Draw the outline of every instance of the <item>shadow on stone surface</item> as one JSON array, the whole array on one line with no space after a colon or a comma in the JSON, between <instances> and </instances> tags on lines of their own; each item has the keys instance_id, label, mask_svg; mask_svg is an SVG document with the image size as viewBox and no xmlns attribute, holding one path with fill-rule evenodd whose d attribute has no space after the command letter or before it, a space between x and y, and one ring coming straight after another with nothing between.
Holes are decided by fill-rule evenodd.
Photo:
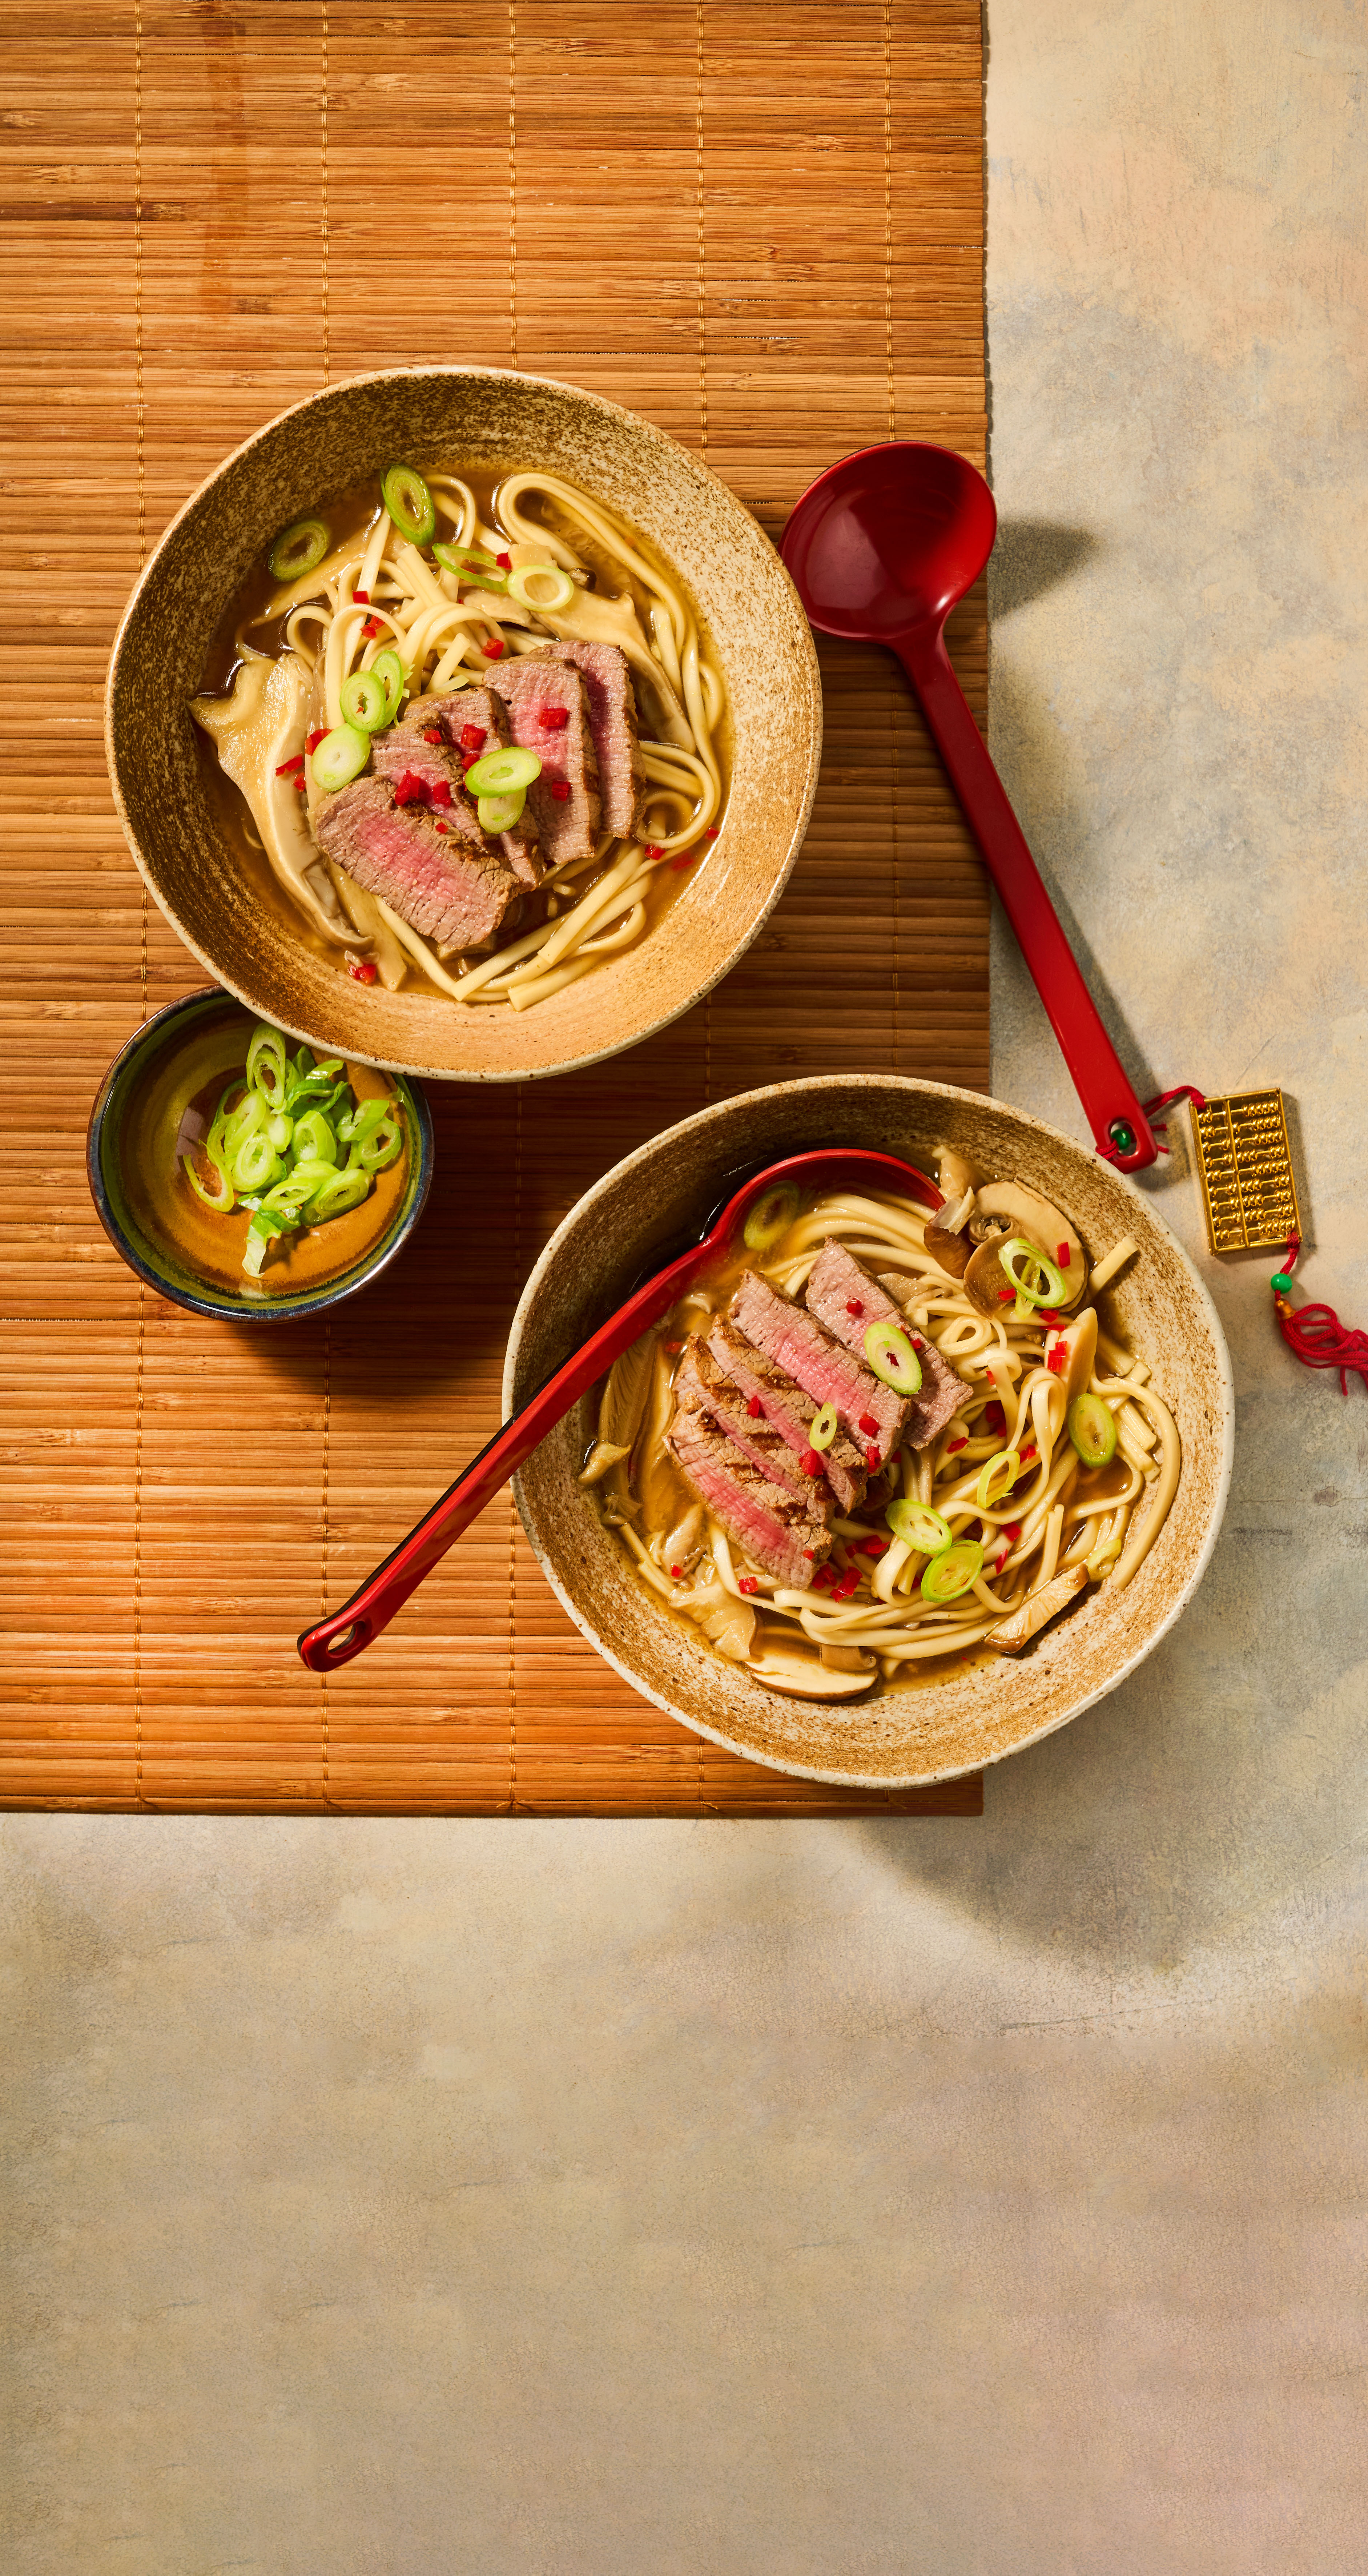
<instances>
[{"instance_id":1,"label":"shadow on stone surface","mask_svg":"<svg viewBox=\"0 0 1368 2576\"><path fill-rule=\"evenodd\" d=\"M1001 620L1058 585L1100 551L1101 542L1091 531L1035 519L1007 518L1000 520L988 572L990 619Z\"/></svg>"}]
</instances>

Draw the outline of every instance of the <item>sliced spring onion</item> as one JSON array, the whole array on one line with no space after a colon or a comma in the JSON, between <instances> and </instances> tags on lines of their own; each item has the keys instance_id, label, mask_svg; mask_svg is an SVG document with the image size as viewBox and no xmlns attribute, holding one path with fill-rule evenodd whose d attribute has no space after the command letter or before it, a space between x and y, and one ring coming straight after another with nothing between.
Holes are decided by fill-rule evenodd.
<instances>
[{"instance_id":1,"label":"sliced spring onion","mask_svg":"<svg viewBox=\"0 0 1368 2576\"><path fill-rule=\"evenodd\" d=\"M312 775L317 785L326 792L334 792L347 784L361 772L370 756L370 739L368 734L352 723L344 723L328 733L312 755Z\"/></svg>"},{"instance_id":2,"label":"sliced spring onion","mask_svg":"<svg viewBox=\"0 0 1368 2576\"><path fill-rule=\"evenodd\" d=\"M250 1276L259 1277L270 1242L286 1230L286 1223L277 1212L263 1204L254 1210L247 1234L242 1268Z\"/></svg>"},{"instance_id":3,"label":"sliced spring onion","mask_svg":"<svg viewBox=\"0 0 1368 2576\"><path fill-rule=\"evenodd\" d=\"M295 1121L288 1115L279 1113L269 1119L267 1130L270 1140L276 1151L283 1154L291 1145Z\"/></svg>"},{"instance_id":4,"label":"sliced spring onion","mask_svg":"<svg viewBox=\"0 0 1368 2576\"><path fill-rule=\"evenodd\" d=\"M812 1449L823 1453L831 1447L838 1428L838 1414L834 1403L827 1401L809 1425L809 1442Z\"/></svg>"},{"instance_id":5,"label":"sliced spring onion","mask_svg":"<svg viewBox=\"0 0 1368 2576\"><path fill-rule=\"evenodd\" d=\"M510 795L527 788L541 773L542 763L536 754L516 746L504 746L484 755L474 763L465 775L465 784L476 797Z\"/></svg>"},{"instance_id":6,"label":"sliced spring onion","mask_svg":"<svg viewBox=\"0 0 1368 2576\"><path fill-rule=\"evenodd\" d=\"M327 525L321 518L310 516L293 523L277 536L269 552L268 565L274 579L283 582L291 582L314 569L323 559L329 549L330 535Z\"/></svg>"},{"instance_id":7,"label":"sliced spring onion","mask_svg":"<svg viewBox=\"0 0 1368 2576\"><path fill-rule=\"evenodd\" d=\"M295 1174L290 1174L266 1193L260 1207L276 1212L288 1226L296 1225L314 1193L314 1186L307 1181L301 1182Z\"/></svg>"},{"instance_id":8,"label":"sliced spring onion","mask_svg":"<svg viewBox=\"0 0 1368 2576\"><path fill-rule=\"evenodd\" d=\"M746 1248L759 1252L771 1250L789 1230L797 1213L800 1193L793 1184L778 1184L762 1195L749 1212L745 1224L743 1238Z\"/></svg>"},{"instance_id":9,"label":"sliced spring onion","mask_svg":"<svg viewBox=\"0 0 1368 2576\"><path fill-rule=\"evenodd\" d=\"M385 505L400 534L416 545L426 544L435 534L436 514L431 494L424 478L413 467L396 462L384 473L382 488Z\"/></svg>"},{"instance_id":10,"label":"sliced spring onion","mask_svg":"<svg viewBox=\"0 0 1368 2576\"><path fill-rule=\"evenodd\" d=\"M283 1103L288 1075L288 1059L284 1041L280 1033L268 1024L259 1023L253 1031L247 1052L246 1079L249 1086L262 1095L271 1108L277 1108Z\"/></svg>"},{"instance_id":11,"label":"sliced spring onion","mask_svg":"<svg viewBox=\"0 0 1368 2576\"><path fill-rule=\"evenodd\" d=\"M485 794L477 798L477 813L481 828L492 835L512 830L521 819L526 802L525 791L519 790L506 794Z\"/></svg>"},{"instance_id":12,"label":"sliced spring onion","mask_svg":"<svg viewBox=\"0 0 1368 2576\"><path fill-rule=\"evenodd\" d=\"M200 1148L201 1159L209 1163L218 1180L219 1188L216 1194L209 1191L199 1177L194 1156L187 1153L181 1157L187 1179L196 1194L206 1206L218 1213L231 1213L237 1197L229 1175L221 1162Z\"/></svg>"},{"instance_id":13,"label":"sliced spring onion","mask_svg":"<svg viewBox=\"0 0 1368 2576\"><path fill-rule=\"evenodd\" d=\"M1116 1453L1117 1433L1114 1416L1101 1398L1086 1392L1076 1398L1068 1410L1067 1427L1070 1441L1083 1464L1092 1467L1106 1466Z\"/></svg>"},{"instance_id":14,"label":"sliced spring onion","mask_svg":"<svg viewBox=\"0 0 1368 2576\"><path fill-rule=\"evenodd\" d=\"M403 1148L405 1135L402 1110L397 1101L390 1105L390 1114L370 1136L352 1149L351 1166L359 1162L360 1168L369 1174L388 1168L398 1157Z\"/></svg>"},{"instance_id":15,"label":"sliced spring onion","mask_svg":"<svg viewBox=\"0 0 1368 2576\"><path fill-rule=\"evenodd\" d=\"M387 702L391 716L396 713L405 691L406 677L404 665L397 651L391 647L387 647L377 654L371 668L371 674L382 681L387 693Z\"/></svg>"},{"instance_id":16,"label":"sliced spring onion","mask_svg":"<svg viewBox=\"0 0 1368 2576\"><path fill-rule=\"evenodd\" d=\"M1054 1307L1068 1295L1060 1268L1023 1236L1014 1236L996 1247L998 1262L1015 1290L1019 1304L1031 1307Z\"/></svg>"},{"instance_id":17,"label":"sliced spring onion","mask_svg":"<svg viewBox=\"0 0 1368 2576\"><path fill-rule=\"evenodd\" d=\"M257 1192L268 1188L284 1176L284 1164L272 1145L268 1134L263 1131L247 1138L234 1155L231 1177L237 1190L241 1192Z\"/></svg>"},{"instance_id":18,"label":"sliced spring onion","mask_svg":"<svg viewBox=\"0 0 1368 2576\"><path fill-rule=\"evenodd\" d=\"M507 575L507 595L532 612L547 611L555 615L568 607L575 597L575 586L568 574L550 562L518 567ZM531 587L534 583L542 586L540 595L534 595Z\"/></svg>"},{"instance_id":19,"label":"sliced spring onion","mask_svg":"<svg viewBox=\"0 0 1368 2576\"><path fill-rule=\"evenodd\" d=\"M874 1323L864 1333L864 1349L868 1364L878 1378L901 1394L912 1394L920 1389L922 1382L921 1366L908 1338L900 1329L889 1323Z\"/></svg>"},{"instance_id":20,"label":"sliced spring onion","mask_svg":"<svg viewBox=\"0 0 1368 2576\"><path fill-rule=\"evenodd\" d=\"M933 1556L923 1572L920 1587L923 1598L934 1604L948 1603L967 1591L981 1574L985 1553L978 1542L961 1538Z\"/></svg>"},{"instance_id":21,"label":"sliced spring onion","mask_svg":"<svg viewBox=\"0 0 1368 2576\"><path fill-rule=\"evenodd\" d=\"M364 1200L371 1186L369 1174L359 1169L349 1169L332 1174L319 1190L310 1207L311 1222L320 1223L344 1213Z\"/></svg>"},{"instance_id":22,"label":"sliced spring onion","mask_svg":"<svg viewBox=\"0 0 1368 2576\"><path fill-rule=\"evenodd\" d=\"M296 1162L288 1176L288 1181L306 1191L310 1201L337 1169L336 1165L317 1158L305 1158Z\"/></svg>"},{"instance_id":23,"label":"sliced spring onion","mask_svg":"<svg viewBox=\"0 0 1368 2576\"><path fill-rule=\"evenodd\" d=\"M303 1163L317 1162L332 1167L338 1162L338 1142L333 1129L320 1109L307 1110L297 1121L295 1127L295 1149L297 1161Z\"/></svg>"},{"instance_id":24,"label":"sliced spring onion","mask_svg":"<svg viewBox=\"0 0 1368 2576\"><path fill-rule=\"evenodd\" d=\"M389 1097L369 1098L360 1103L354 1112L338 1120L336 1131L339 1141L348 1145L365 1142L389 1116L394 1104Z\"/></svg>"},{"instance_id":25,"label":"sliced spring onion","mask_svg":"<svg viewBox=\"0 0 1368 2576\"><path fill-rule=\"evenodd\" d=\"M1013 1448L994 1454L982 1467L975 1489L975 1502L982 1509L990 1509L1010 1491L1020 1473L1021 1463L1019 1453Z\"/></svg>"},{"instance_id":26,"label":"sliced spring onion","mask_svg":"<svg viewBox=\"0 0 1368 2576\"><path fill-rule=\"evenodd\" d=\"M439 542L433 546L434 557L439 566L455 575L461 580L494 592L503 592L508 577L499 567L494 557L482 549Z\"/></svg>"},{"instance_id":27,"label":"sliced spring onion","mask_svg":"<svg viewBox=\"0 0 1368 2576\"><path fill-rule=\"evenodd\" d=\"M935 1557L953 1544L953 1533L947 1521L930 1507L909 1499L900 1498L890 1504L885 1514L886 1523L895 1536L919 1552Z\"/></svg>"},{"instance_id":28,"label":"sliced spring onion","mask_svg":"<svg viewBox=\"0 0 1368 2576\"><path fill-rule=\"evenodd\" d=\"M370 670L352 673L341 683L340 702L343 714L349 723L368 736L386 727L392 719L391 696L384 676L373 666Z\"/></svg>"}]
</instances>

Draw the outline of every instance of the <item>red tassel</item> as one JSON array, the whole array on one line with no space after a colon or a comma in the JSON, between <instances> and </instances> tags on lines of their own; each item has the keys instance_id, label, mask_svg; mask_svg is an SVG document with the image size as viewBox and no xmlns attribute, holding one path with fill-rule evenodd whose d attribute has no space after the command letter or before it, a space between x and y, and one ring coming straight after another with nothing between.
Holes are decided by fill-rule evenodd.
<instances>
[{"instance_id":1,"label":"red tassel","mask_svg":"<svg viewBox=\"0 0 1368 2576\"><path fill-rule=\"evenodd\" d=\"M1348 1396L1347 1376L1350 1371L1361 1375L1368 1390L1368 1333L1344 1328L1332 1307L1315 1302L1294 1310L1286 1293L1292 1283L1292 1273L1301 1250L1300 1240L1293 1234L1288 1239L1282 1271L1273 1275L1272 1284L1278 1325L1285 1342L1302 1363L1313 1368L1338 1370L1342 1394Z\"/></svg>"}]
</instances>

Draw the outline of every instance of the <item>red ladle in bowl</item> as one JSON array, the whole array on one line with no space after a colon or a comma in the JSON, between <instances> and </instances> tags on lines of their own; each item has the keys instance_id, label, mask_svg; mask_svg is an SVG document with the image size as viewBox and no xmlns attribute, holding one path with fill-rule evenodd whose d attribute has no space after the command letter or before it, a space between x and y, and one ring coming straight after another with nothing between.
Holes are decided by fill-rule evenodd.
<instances>
[{"instance_id":1,"label":"red ladle in bowl","mask_svg":"<svg viewBox=\"0 0 1368 2576\"><path fill-rule=\"evenodd\" d=\"M997 515L992 493L978 472L954 452L929 444L897 441L861 451L838 462L808 488L789 519L780 550L813 627L830 635L888 645L904 666L1037 986L1100 1151L1120 1170L1134 1171L1152 1164L1158 1152L1146 1115L1116 1056L948 657L943 634L948 617L984 569L996 537Z\"/></svg>"},{"instance_id":2,"label":"red ladle in bowl","mask_svg":"<svg viewBox=\"0 0 1368 2576\"><path fill-rule=\"evenodd\" d=\"M901 1160L864 1149L831 1147L784 1159L755 1174L730 1198L700 1241L652 1277L569 1359L469 1465L407 1537L337 1612L299 1635L300 1658L313 1671L328 1672L350 1661L369 1645L491 1499L579 1399L642 1334L658 1323L708 1265L733 1251L750 1212L767 1192L789 1182L799 1190L844 1186L910 1195L933 1211L943 1204L941 1193L925 1175Z\"/></svg>"}]
</instances>

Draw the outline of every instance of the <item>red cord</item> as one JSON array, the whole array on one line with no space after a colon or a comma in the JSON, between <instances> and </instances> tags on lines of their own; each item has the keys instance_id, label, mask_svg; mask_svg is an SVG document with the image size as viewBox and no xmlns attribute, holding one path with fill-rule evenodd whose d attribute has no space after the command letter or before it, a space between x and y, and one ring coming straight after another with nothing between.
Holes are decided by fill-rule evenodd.
<instances>
[{"instance_id":1,"label":"red cord","mask_svg":"<svg viewBox=\"0 0 1368 2576\"><path fill-rule=\"evenodd\" d=\"M1156 1113L1188 1098L1199 1111L1206 1107L1205 1096L1192 1085L1183 1084L1165 1092L1145 1104L1146 1115L1154 1124ZM1160 1122L1156 1130L1158 1134L1167 1134L1167 1122ZM1161 1143L1158 1148L1159 1153L1167 1155L1171 1150L1166 1143Z\"/></svg>"},{"instance_id":2,"label":"red cord","mask_svg":"<svg viewBox=\"0 0 1368 2576\"><path fill-rule=\"evenodd\" d=\"M1361 1375L1368 1390L1368 1333L1343 1327L1332 1307L1316 1302L1294 1310L1286 1293L1302 1247L1295 1233L1288 1238L1282 1270L1274 1275L1273 1290L1278 1326L1287 1345L1304 1365L1318 1369L1337 1369L1343 1396L1348 1396L1347 1376L1350 1371Z\"/></svg>"}]
</instances>

